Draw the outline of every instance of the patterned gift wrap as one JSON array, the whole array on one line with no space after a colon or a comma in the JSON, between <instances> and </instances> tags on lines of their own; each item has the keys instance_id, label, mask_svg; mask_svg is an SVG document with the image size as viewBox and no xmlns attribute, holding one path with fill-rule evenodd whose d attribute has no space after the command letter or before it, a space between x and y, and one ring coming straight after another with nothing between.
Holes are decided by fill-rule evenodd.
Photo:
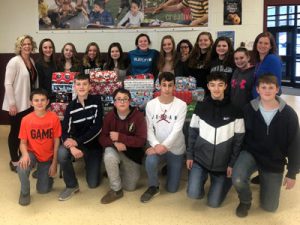
<instances>
[{"instance_id":1,"label":"patterned gift wrap","mask_svg":"<svg viewBox=\"0 0 300 225\"><path fill-rule=\"evenodd\" d=\"M56 83L52 83L52 92L57 93L72 93L73 91L73 84L67 83L69 84Z\"/></svg>"},{"instance_id":2,"label":"patterned gift wrap","mask_svg":"<svg viewBox=\"0 0 300 225\"><path fill-rule=\"evenodd\" d=\"M91 83L91 87L90 94L95 95L112 95L115 90L122 87L122 82L103 83L92 82Z\"/></svg>"},{"instance_id":3,"label":"patterned gift wrap","mask_svg":"<svg viewBox=\"0 0 300 225\"><path fill-rule=\"evenodd\" d=\"M193 101L203 101L205 96L205 90L202 88L198 88L194 90L192 90L192 97Z\"/></svg>"},{"instance_id":4,"label":"patterned gift wrap","mask_svg":"<svg viewBox=\"0 0 300 225\"><path fill-rule=\"evenodd\" d=\"M74 81L74 79L77 74L80 74L77 72L54 72L52 75L52 83L57 84L72 84Z\"/></svg>"},{"instance_id":5,"label":"patterned gift wrap","mask_svg":"<svg viewBox=\"0 0 300 225\"><path fill-rule=\"evenodd\" d=\"M50 108L52 112L55 112L60 119L61 120L63 119L65 111L66 111L66 106L67 108L68 103L53 102L53 104L52 102Z\"/></svg>"},{"instance_id":6,"label":"patterned gift wrap","mask_svg":"<svg viewBox=\"0 0 300 225\"><path fill-rule=\"evenodd\" d=\"M172 94L176 97L180 99L188 104L191 104L193 100L192 99L192 91L176 91ZM160 92L158 91L156 92L154 92L154 98L158 96L160 96Z\"/></svg>"},{"instance_id":7,"label":"patterned gift wrap","mask_svg":"<svg viewBox=\"0 0 300 225\"><path fill-rule=\"evenodd\" d=\"M150 79L154 80L154 75L150 73L145 73L147 74L142 74L132 75L126 76L126 79Z\"/></svg>"},{"instance_id":8,"label":"patterned gift wrap","mask_svg":"<svg viewBox=\"0 0 300 225\"><path fill-rule=\"evenodd\" d=\"M90 78L92 82L101 83L112 83L117 82L118 77L115 71L111 71L106 70L102 71L90 71Z\"/></svg>"},{"instance_id":9,"label":"patterned gift wrap","mask_svg":"<svg viewBox=\"0 0 300 225\"><path fill-rule=\"evenodd\" d=\"M195 78L191 76L187 77L183 77L179 76L175 78L176 91L182 91L189 90L193 90L197 88L196 85L196 80ZM157 79L155 83L155 90L160 90L159 84L159 80Z\"/></svg>"},{"instance_id":10,"label":"patterned gift wrap","mask_svg":"<svg viewBox=\"0 0 300 225\"><path fill-rule=\"evenodd\" d=\"M150 90L130 90L131 95L132 99L131 105L134 106L136 106L143 109L146 105L148 101L150 101L153 97L153 91L152 89Z\"/></svg>"},{"instance_id":11,"label":"patterned gift wrap","mask_svg":"<svg viewBox=\"0 0 300 225\"><path fill-rule=\"evenodd\" d=\"M72 93L60 92L56 93L55 94L55 101L59 103L67 103L71 101L72 99Z\"/></svg>"},{"instance_id":12,"label":"patterned gift wrap","mask_svg":"<svg viewBox=\"0 0 300 225\"><path fill-rule=\"evenodd\" d=\"M125 79L124 82L124 88L128 90L153 90L154 86L154 80L152 79Z\"/></svg>"}]
</instances>

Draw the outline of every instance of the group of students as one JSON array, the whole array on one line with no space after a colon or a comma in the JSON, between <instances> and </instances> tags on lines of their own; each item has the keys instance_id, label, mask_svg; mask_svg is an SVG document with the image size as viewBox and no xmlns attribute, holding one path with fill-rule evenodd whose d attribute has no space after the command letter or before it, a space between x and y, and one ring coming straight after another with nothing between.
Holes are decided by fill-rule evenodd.
<instances>
[{"instance_id":1,"label":"group of students","mask_svg":"<svg viewBox=\"0 0 300 225\"><path fill-rule=\"evenodd\" d=\"M162 39L160 52L149 48L150 38L145 34L138 35L135 42L137 49L129 52L126 61L119 43L114 43L109 46L108 59L103 68L110 70L116 70L119 77L127 74L154 73L158 78L161 92L160 96L148 102L146 109L146 121L143 113L130 106L131 96L127 89L117 89L113 95L115 108L103 118L102 105L99 97L88 94L90 88L89 69L102 68L99 48L96 43L89 44L84 55L82 65L76 57L76 50L74 44L68 43L63 47L61 64L56 64L54 44L50 39L44 39L39 46L41 56L35 67L30 55L36 46L31 36L23 36L16 41L16 56L8 62L5 79L5 95L3 109L9 112L11 127L9 138L9 147L12 159L10 163L11 169L18 172L21 182L20 205L30 204L29 172L37 163L37 189L41 194L51 191L58 161L61 167L66 187L59 195L59 201L67 200L80 189L73 167L73 161L79 158L84 158L88 186L93 189L100 184L101 176L102 146L104 155L103 159L111 187L101 200L104 205L123 197L123 190L131 191L135 189L140 176L140 169L145 155L145 166L148 177L148 188L141 197L141 202L147 202L159 193L158 167L161 160L166 161L167 169L166 190L172 193L178 191L186 148L186 163L189 173L187 193L189 197L199 199L204 196L204 185L209 175L211 180L208 196L208 206L219 207L233 183L238 193L240 202L235 214L241 217L247 216L252 200L249 185L250 177L255 171L259 171L261 188L260 199L262 208L268 211L275 211L278 206L280 189L283 177L284 167L287 162L287 172L284 183L289 190L295 185L295 175L299 172L299 128L297 114L276 94L280 94L281 63L276 53L276 44L270 33L263 33L257 36L254 45L255 67L251 67L249 52L244 48L238 48L234 53L230 39L221 36L214 43L209 32L203 32L198 35L195 45L190 52L186 50L192 46L186 39L180 42L179 49L180 55L176 54L174 39L169 34ZM51 76L59 68L63 71L76 71L81 73L75 78L74 87L77 97L68 106L61 125L55 114L46 110L49 101L47 93L40 89L35 90L39 80L42 88L51 91ZM175 77L179 75L194 75L199 85L207 90L207 96L203 102L198 102L189 126L187 149L182 129L185 121L187 108L185 103L172 95L175 89ZM256 95L260 96L248 104ZM18 147L23 155L18 155ZM59 147L59 136L62 142Z\"/></svg>"}]
</instances>

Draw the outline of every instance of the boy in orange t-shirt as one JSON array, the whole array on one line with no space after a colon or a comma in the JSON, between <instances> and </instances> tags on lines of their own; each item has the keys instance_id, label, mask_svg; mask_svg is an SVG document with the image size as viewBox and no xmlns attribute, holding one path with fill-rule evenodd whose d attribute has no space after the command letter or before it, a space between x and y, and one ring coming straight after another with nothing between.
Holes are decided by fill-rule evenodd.
<instances>
[{"instance_id":1,"label":"boy in orange t-shirt","mask_svg":"<svg viewBox=\"0 0 300 225\"><path fill-rule=\"evenodd\" d=\"M59 119L55 113L47 111L46 108L49 103L48 95L46 91L42 89L36 89L31 93L30 98L31 104L35 110L23 118L21 124L19 136L20 142L20 149L22 156L19 161L17 170L21 184L21 191L19 199L19 204L25 206L30 204L30 186L29 175L32 168L37 164L37 181L36 188L39 193L47 193L52 190L53 178L57 171L57 153L59 145L59 139L61 135L61 125Z\"/></svg>"}]
</instances>

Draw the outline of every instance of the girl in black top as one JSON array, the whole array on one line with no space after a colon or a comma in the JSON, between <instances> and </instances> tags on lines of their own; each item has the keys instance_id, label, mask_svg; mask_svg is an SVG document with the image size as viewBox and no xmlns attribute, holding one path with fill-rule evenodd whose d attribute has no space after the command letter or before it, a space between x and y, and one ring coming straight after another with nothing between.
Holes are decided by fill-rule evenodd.
<instances>
[{"instance_id":1,"label":"girl in black top","mask_svg":"<svg viewBox=\"0 0 300 225\"><path fill-rule=\"evenodd\" d=\"M72 43L66 43L63 47L61 51L61 59L58 68L60 72L80 72L82 71L82 67L79 60L77 51L76 50L75 45Z\"/></svg>"}]
</instances>

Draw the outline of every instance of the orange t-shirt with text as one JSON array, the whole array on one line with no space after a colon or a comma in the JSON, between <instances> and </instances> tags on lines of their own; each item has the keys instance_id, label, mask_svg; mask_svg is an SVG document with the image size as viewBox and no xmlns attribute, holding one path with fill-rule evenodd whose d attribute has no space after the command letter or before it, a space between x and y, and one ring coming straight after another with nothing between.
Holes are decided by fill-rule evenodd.
<instances>
[{"instance_id":1,"label":"orange t-shirt with text","mask_svg":"<svg viewBox=\"0 0 300 225\"><path fill-rule=\"evenodd\" d=\"M33 112L24 117L22 120L19 135L19 139L27 140L27 149L34 154L39 162L45 162L51 160L53 156L54 150L54 139L61 137L61 124L59 119L54 112L47 112L43 117L39 117Z\"/></svg>"}]
</instances>

